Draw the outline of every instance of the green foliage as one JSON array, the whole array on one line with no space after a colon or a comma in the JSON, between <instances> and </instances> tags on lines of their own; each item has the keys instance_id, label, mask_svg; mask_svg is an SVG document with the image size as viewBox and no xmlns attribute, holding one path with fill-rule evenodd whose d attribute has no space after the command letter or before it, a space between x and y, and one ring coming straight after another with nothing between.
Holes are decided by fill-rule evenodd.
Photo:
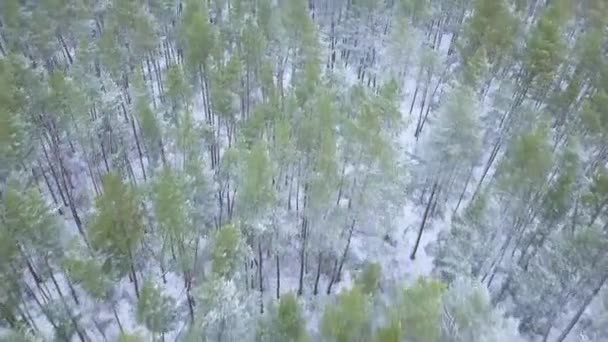
<instances>
[{"instance_id":1,"label":"green foliage","mask_svg":"<svg viewBox=\"0 0 608 342\"><path fill-rule=\"evenodd\" d=\"M162 138L160 126L155 114L150 107L147 96L139 96L136 102L136 113L141 126L142 135L151 159L156 163L160 154L160 143Z\"/></svg>"},{"instance_id":2,"label":"green foliage","mask_svg":"<svg viewBox=\"0 0 608 342\"><path fill-rule=\"evenodd\" d=\"M152 333L165 333L171 331L175 322L176 314L173 299L162 294L161 290L150 280L146 280L141 290L140 298L139 298L137 306L137 320L148 328Z\"/></svg>"},{"instance_id":3,"label":"green foliage","mask_svg":"<svg viewBox=\"0 0 608 342\"><path fill-rule=\"evenodd\" d=\"M443 297L443 339L457 342L513 340L517 338L513 334L516 330L513 323L503 317L503 313L498 309L493 307L487 288L482 284L476 280L472 280L467 278L457 279L450 287Z\"/></svg>"},{"instance_id":4,"label":"green foliage","mask_svg":"<svg viewBox=\"0 0 608 342\"><path fill-rule=\"evenodd\" d=\"M507 3L503 0L474 0L473 4L474 8L473 15L469 18L465 24L464 38L461 51L467 67L472 68L472 63L476 63L475 58L480 58L479 53L481 49L486 56L490 64L498 65L505 60L505 55L508 55L515 41L518 25L516 19L510 11Z\"/></svg>"},{"instance_id":5,"label":"green foliage","mask_svg":"<svg viewBox=\"0 0 608 342\"><path fill-rule=\"evenodd\" d=\"M63 266L71 280L82 287L82 288L94 298L100 300L106 300L110 297L113 285L113 280L104 271L101 263L96 259L83 259L76 257L68 256L63 261Z\"/></svg>"},{"instance_id":6,"label":"green foliage","mask_svg":"<svg viewBox=\"0 0 608 342\"><path fill-rule=\"evenodd\" d=\"M184 103L189 101L190 97L190 90L188 85L186 82L181 66L178 64L174 64L169 66L167 70L166 83L166 94L169 98L171 102L172 106L172 111L177 112L183 107ZM177 114L173 113L173 117Z\"/></svg>"},{"instance_id":7,"label":"green foliage","mask_svg":"<svg viewBox=\"0 0 608 342\"><path fill-rule=\"evenodd\" d=\"M120 333L116 341L117 342L143 342L144 340L142 337L136 334L128 333Z\"/></svg>"},{"instance_id":8,"label":"green foliage","mask_svg":"<svg viewBox=\"0 0 608 342\"><path fill-rule=\"evenodd\" d=\"M527 54L525 58L525 62L528 82L535 82L531 85L539 92L542 92L553 80L554 74L561 63L563 59L564 43L561 36L561 26L562 14L558 9L558 5L548 7L538 21L536 26L532 31L527 44Z\"/></svg>"},{"instance_id":9,"label":"green foliage","mask_svg":"<svg viewBox=\"0 0 608 342\"><path fill-rule=\"evenodd\" d=\"M406 338L418 341L438 342L440 340L441 312L441 298L446 288L445 284L439 281L422 277L418 279L414 285L405 288L400 299L398 306L398 316L405 333Z\"/></svg>"},{"instance_id":10,"label":"green foliage","mask_svg":"<svg viewBox=\"0 0 608 342\"><path fill-rule=\"evenodd\" d=\"M442 106L440 111L437 126L433 132L429 143L427 155L430 160L428 172L437 172L441 174L455 172L458 176L457 181L463 181L469 169L476 161L481 151L481 143L479 133L479 123L477 116L478 107L473 90L465 86L459 86L452 91Z\"/></svg>"},{"instance_id":11,"label":"green foliage","mask_svg":"<svg viewBox=\"0 0 608 342\"><path fill-rule=\"evenodd\" d=\"M182 263L190 259L189 255L186 251L187 244L194 235L192 224L189 219L189 209L187 205L186 188L186 184L183 175L174 171L170 167L165 167L159 175L154 185L152 197L154 205L155 215L158 225L159 232L162 237L164 253L168 253L170 247L174 252Z\"/></svg>"},{"instance_id":12,"label":"green foliage","mask_svg":"<svg viewBox=\"0 0 608 342\"><path fill-rule=\"evenodd\" d=\"M405 14L409 15L413 22L417 24L428 18L431 13L431 5L429 0L398 0L399 9Z\"/></svg>"},{"instance_id":13,"label":"green foliage","mask_svg":"<svg viewBox=\"0 0 608 342\"><path fill-rule=\"evenodd\" d=\"M27 189L11 177L2 196L2 207L0 207L0 213L2 220L1 232L0 236L6 246L4 253L13 258L6 260L13 263L13 267L17 267L15 261L25 258L24 250L29 254L29 261L54 259L62 253L59 239L61 232L59 223L40 193L36 188Z\"/></svg>"},{"instance_id":14,"label":"green foliage","mask_svg":"<svg viewBox=\"0 0 608 342\"><path fill-rule=\"evenodd\" d=\"M374 336L374 342L399 342L403 341L404 332L401 326L401 322L397 319L392 319L388 324L377 329Z\"/></svg>"},{"instance_id":15,"label":"green foliage","mask_svg":"<svg viewBox=\"0 0 608 342\"><path fill-rule=\"evenodd\" d=\"M8 176L9 171L17 166L19 162L23 161L31 148L29 144L28 133L29 127L24 110L24 105L25 95L22 90L18 88L19 82L18 81L20 69L17 65L15 60L8 58L0 60L0 181Z\"/></svg>"},{"instance_id":16,"label":"green foliage","mask_svg":"<svg viewBox=\"0 0 608 342\"><path fill-rule=\"evenodd\" d=\"M189 0L186 4L184 12L184 16L182 30L182 42L185 46L184 57L190 70L198 72L200 66L206 63L215 43L215 38L213 28L209 22L208 10L205 5L205 2L193 0Z\"/></svg>"},{"instance_id":17,"label":"green foliage","mask_svg":"<svg viewBox=\"0 0 608 342\"><path fill-rule=\"evenodd\" d=\"M43 340L42 338L32 334L32 333L25 331L19 331L11 330L10 332L0 335L0 342L42 342Z\"/></svg>"},{"instance_id":18,"label":"green foliage","mask_svg":"<svg viewBox=\"0 0 608 342\"><path fill-rule=\"evenodd\" d=\"M455 215L452 221L451 229L447 232L443 232L438 236L437 245L437 250L434 261L435 271L440 275L443 280L450 282L460 276L478 276L482 266L489 256L492 251L478 246L485 246L489 243L492 233L492 226L488 218L487 209L487 193L482 193L475 198L465 209L461 215Z\"/></svg>"},{"instance_id":19,"label":"green foliage","mask_svg":"<svg viewBox=\"0 0 608 342\"><path fill-rule=\"evenodd\" d=\"M595 221L605 207L608 206L608 169L605 167L599 167L593 176L588 192L583 197L583 204L590 208L590 212L591 222Z\"/></svg>"},{"instance_id":20,"label":"green foliage","mask_svg":"<svg viewBox=\"0 0 608 342\"><path fill-rule=\"evenodd\" d=\"M292 294L287 294L282 296L279 302L278 314L276 323L279 337L281 341L286 341L303 342L309 340L305 328L305 323L298 303L296 297Z\"/></svg>"},{"instance_id":21,"label":"green foliage","mask_svg":"<svg viewBox=\"0 0 608 342\"><path fill-rule=\"evenodd\" d=\"M572 199L571 195L574 190L575 184L578 178L579 168L579 158L575 150L570 146L565 148L559 160L559 174L557 178L550 186L544 201L542 211L543 218L550 222L554 222L563 217L568 211L571 206Z\"/></svg>"},{"instance_id":22,"label":"green foliage","mask_svg":"<svg viewBox=\"0 0 608 342\"><path fill-rule=\"evenodd\" d=\"M335 305L328 304L325 308L321 322L320 330L323 336L327 341L340 342L344 342L369 341L371 332L370 321L370 304L367 297L358 286L344 291L339 294Z\"/></svg>"},{"instance_id":23,"label":"green foliage","mask_svg":"<svg viewBox=\"0 0 608 342\"><path fill-rule=\"evenodd\" d=\"M541 126L531 130L517 137L513 142L509 151L509 155L500 166L500 174L499 185L502 190L518 196L522 199L526 198L528 193L534 187L544 182L547 175L553 162L552 150L547 137L547 129Z\"/></svg>"},{"instance_id":24,"label":"green foliage","mask_svg":"<svg viewBox=\"0 0 608 342\"><path fill-rule=\"evenodd\" d=\"M277 342L281 341L292 342L306 342L311 340L306 330L306 324L297 298L292 292L281 296L277 306L270 307L267 314L268 319L258 332L259 337L262 342Z\"/></svg>"},{"instance_id":25,"label":"green foliage","mask_svg":"<svg viewBox=\"0 0 608 342\"><path fill-rule=\"evenodd\" d=\"M272 164L266 147L263 141L257 141L248 152L245 158L244 172L239 200L243 211L244 219L253 218L271 208L275 197L276 196L272 182L273 174Z\"/></svg>"},{"instance_id":26,"label":"green foliage","mask_svg":"<svg viewBox=\"0 0 608 342\"><path fill-rule=\"evenodd\" d=\"M479 48L468 60L464 67L463 78L463 83L468 86L474 89L478 87L485 78L488 71L488 63L486 53L484 48Z\"/></svg>"},{"instance_id":27,"label":"green foliage","mask_svg":"<svg viewBox=\"0 0 608 342\"><path fill-rule=\"evenodd\" d=\"M90 234L91 244L94 249L105 254L104 270L115 272L119 275L125 275L133 264L133 256L143 236L144 230L144 224L137 191L132 185L124 183L118 174L110 173L103 178L103 192L95 201L96 212L90 227Z\"/></svg>"},{"instance_id":28,"label":"green foliage","mask_svg":"<svg viewBox=\"0 0 608 342\"><path fill-rule=\"evenodd\" d=\"M362 292L368 295L374 295L379 290L382 273L382 269L379 263L366 263L363 268L360 275L356 278L356 284L361 288Z\"/></svg>"},{"instance_id":29,"label":"green foliage","mask_svg":"<svg viewBox=\"0 0 608 342\"><path fill-rule=\"evenodd\" d=\"M215 275L228 278L235 272L241 261L239 256L243 248L243 239L240 230L233 225L229 225L221 228L216 232L214 242L212 253L212 268Z\"/></svg>"},{"instance_id":30,"label":"green foliage","mask_svg":"<svg viewBox=\"0 0 608 342\"><path fill-rule=\"evenodd\" d=\"M605 139L608 135L608 116L605 112L606 105L608 105L608 93L605 89L601 89L584 101L582 109L582 119L585 129L590 133L584 139L592 140L599 139L597 140Z\"/></svg>"}]
</instances>

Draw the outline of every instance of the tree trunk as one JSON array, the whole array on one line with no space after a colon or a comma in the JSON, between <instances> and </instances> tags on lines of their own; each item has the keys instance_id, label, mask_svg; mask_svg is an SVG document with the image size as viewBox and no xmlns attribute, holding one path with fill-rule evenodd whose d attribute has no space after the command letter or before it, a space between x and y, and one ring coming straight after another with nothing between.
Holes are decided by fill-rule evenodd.
<instances>
[{"instance_id":1,"label":"tree trunk","mask_svg":"<svg viewBox=\"0 0 608 342\"><path fill-rule=\"evenodd\" d=\"M259 280L260 300L260 313L263 314L264 312L264 306L263 302L264 298L263 293L264 295L263 278L263 259L261 242L259 240L258 242L258 276Z\"/></svg>"},{"instance_id":2,"label":"tree trunk","mask_svg":"<svg viewBox=\"0 0 608 342\"><path fill-rule=\"evenodd\" d=\"M54 204L59 207L59 202L48 177L39 159L37 161L41 173L53 200ZM58 210L60 215L63 215L63 209L59 208Z\"/></svg>"},{"instance_id":3,"label":"tree trunk","mask_svg":"<svg viewBox=\"0 0 608 342\"><path fill-rule=\"evenodd\" d=\"M501 145L501 139L498 139L498 140L494 145L490 156L485 166L484 171L471 198L471 202L475 199L477 194L481 188L482 184L490 169L500 149Z\"/></svg>"},{"instance_id":4,"label":"tree trunk","mask_svg":"<svg viewBox=\"0 0 608 342\"><path fill-rule=\"evenodd\" d=\"M410 256L410 259L413 260L415 259L417 250L418 250L419 244L427 221L428 215L434 199L438 184L438 181L435 181L424 213L418 234L415 245Z\"/></svg>"},{"instance_id":5,"label":"tree trunk","mask_svg":"<svg viewBox=\"0 0 608 342\"><path fill-rule=\"evenodd\" d=\"M68 204L61 186L61 183L59 182L59 178L56 171L55 170L48 154L45 144L42 141L41 143L43 150L49 169L54 180L58 191L61 198L64 206L67 208Z\"/></svg>"},{"instance_id":6,"label":"tree trunk","mask_svg":"<svg viewBox=\"0 0 608 342\"><path fill-rule=\"evenodd\" d=\"M419 112L419 115L414 135L417 139L418 138L420 133L422 122L423 113L427 98L429 85L431 80L431 75L429 71L429 75L427 80L425 83L423 93L422 101Z\"/></svg>"},{"instance_id":7,"label":"tree trunk","mask_svg":"<svg viewBox=\"0 0 608 342\"><path fill-rule=\"evenodd\" d=\"M143 155L141 146L139 138L137 132L135 124L135 118L131 116L131 124L132 130L135 140L139 158L140 166L141 168L144 181L146 181L147 180L146 173L143 160ZM126 116L126 110L123 102L121 102L121 105Z\"/></svg>"},{"instance_id":8,"label":"tree trunk","mask_svg":"<svg viewBox=\"0 0 608 342\"><path fill-rule=\"evenodd\" d=\"M353 219L350 226L347 239L347 242L341 258L338 264L338 265L337 269L334 269L334 271L332 275L332 280L330 286L334 284L332 283L339 282L341 279L341 275L342 271L349 249L354 229L356 221L357 220ZM327 290L330 291L330 289Z\"/></svg>"},{"instance_id":9,"label":"tree trunk","mask_svg":"<svg viewBox=\"0 0 608 342\"><path fill-rule=\"evenodd\" d=\"M411 104L409 112L410 116L412 114L415 103L419 88L418 81L416 84L415 90Z\"/></svg>"},{"instance_id":10,"label":"tree trunk","mask_svg":"<svg viewBox=\"0 0 608 342\"><path fill-rule=\"evenodd\" d=\"M130 268L132 279L134 284L134 288L137 299L139 299L140 296L138 282L136 273L133 260L132 254L130 250L129 251L129 258Z\"/></svg>"},{"instance_id":11,"label":"tree trunk","mask_svg":"<svg viewBox=\"0 0 608 342\"><path fill-rule=\"evenodd\" d=\"M320 252L318 256L318 261L315 279L314 289L313 290L313 294L316 295L318 294L318 286L320 277L322 260L322 252Z\"/></svg>"},{"instance_id":12,"label":"tree trunk","mask_svg":"<svg viewBox=\"0 0 608 342\"><path fill-rule=\"evenodd\" d=\"M277 252L276 259L276 295L277 301L280 297L280 261L278 253Z\"/></svg>"},{"instance_id":13,"label":"tree trunk","mask_svg":"<svg viewBox=\"0 0 608 342\"><path fill-rule=\"evenodd\" d=\"M580 318L588 306L599 292L608 279L608 272L605 273L600 281L593 291L584 301L581 306L577 311L568 324L564 329L555 342L560 342L564 341L567 336L578 322Z\"/></svg>"},{"instance_id":14,"label":"tree trunk","mask_svg":"<svg viewBox=\"0 0 608 342\"><path fill-rule=\"evenodd\" d=\"M120 320L114 304L112 304L112 309L114 317L118 325L119 329L121 333L124 333L124 329L122 324Z\"/></svg>"},{"instance_id":15,"label":"tree trunk","mask_svg":"<svg viewBox=\"0 0 608 342\"><path fill-rule=\"evenodd\" d=\"M456 206L453 211L453 216L457 212L466 192L468 185L472 177L474 169L474 167L471 167L464 186L462 191L459 197L459 199Z\"/></svg>"},{"instance_id":16,"label":"tree trunk","mask_svg":"<svg viewBox=\"0 0 608 342\"><path fill-rule=\"evenodd\" d=\"M299 283L297 294L302 296L303 292L303 281L305 265L306 248L307 232L307 228L308 222L305 216L302 219L302 226L301 230L302 230L300 257L299 281Z\"/></svg>"},{"instance_id":17,"label":"tree trunk","mask_svg":"<svg viewBox=\"0 0 608 342\"><path fill-rule=\"evenodd\" d=\"M326 293L329 295L330 293L331 295L331 290L335 280L335 276L334 276L337 271L338 264L338 260L336 259L335 259L333 268L332 272L332 276L328 285Z\"/></svg>"}]
</instances>

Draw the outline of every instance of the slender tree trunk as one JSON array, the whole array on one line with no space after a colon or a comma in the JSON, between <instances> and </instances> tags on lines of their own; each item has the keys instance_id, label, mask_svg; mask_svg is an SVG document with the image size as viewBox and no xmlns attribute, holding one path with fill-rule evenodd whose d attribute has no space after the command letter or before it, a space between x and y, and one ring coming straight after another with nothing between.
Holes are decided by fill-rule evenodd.
<instances>
[{"instance_id":1,"label":"slender tree trunk","mask_svg":"<svg viewBox=\"0 0 608 342\"><path fill-rule=\"evenodd\" d=\"M276 295L277 301L280 297L280 260L278 252L275 258L276 262Z\"/></svg>"},{"instance_id":2,"label":"slender tree trunk","mask_svg":"<svg viewBox=\"0 0 608 342\"><path fill-rule=\"evenodd\" d=\"M299 284L297 294L302 296L303 292L303 282L305 265L307 234L307 228L308 222L306 217L302 217L302 225L301 232L302 236L301 238L300 261L299 280Z\"/></svg>"},{"instance_id":3,"label":"slender tree trunk","mask_svg":"<svg viewBox=\"0 0 608 342\"><path fill-rule=\"evenodd\" d=\"M263 302L264 298L263 293L264 295L263 278L263 256L261 243L262 242L258 241L258 276L259 280L260 300L260 313L263 314L264 312L264 306Z\"/></svg>"},{"instance_id":4,"label":"slender tree trunk","mask_svg":"<svg viewBox=\"0 0 608 342\"><path fill-rule=\"evenodd\" d=\"M135 139L137 151L138 153L140 165L141 168L144 181L147 181L146 173L143 160L143 155L141 146L139 138L137 132L135 124L135 118L131 116L131 125L133 134ZM124 105L121 101L121 105L126 114L126 110Z\"/></svg>"},{"instance_id":5,"label":"slender tree trunk","mask_svg":"<svg viewBox=\"0 0 608 342\"><path fill-rule=\"evenodd\" d=\"M37 159L38 165L41 173L53 200L54 204L59 207L59 203L57 197L45 171L39 159ZM63 215L63 211L60 207L59 212L62 216Z\"/></svg>"},{"instance_id":6,"label":"slender tree trunk","mask_svg":"<svg viewBox=\"0 0 608 342\"><path fill-rule=\"evenodd\" d=\"M138 281L134 265L134 261L133 258L132 253L129 249L129 257L130 269L133 282L134 286L135 293L137 298L139 299L140 296L139 289Z\"/></svg>"},{"instance_id":7,"label":"slender tree trunk","mask_svg":"<svg viewBox=\"0 0 608 342\"><path fill-rule=\"evenodd\" d=\"M501 146L501 139L499 139L494 145L492 151L488 160L486 163L483 173L471 198L472 202L476 197L479 191L480 190L484 180L488 173L493 163L494 162L499 151Z\"/></svg>"},{"instance_id":8,"label":"slender tree trunk","mask_svg":"<svg viewBox=\"0 0 608 342\"><path fill-rule=\"evenodd\" d=\"M119 318L119 316L116 310L116 308L114 304L112 304L112 309L114 317L118 325L119 329L121 333L124 333L124 329L122 324Z\"/></svg>"},{"instance_id":9,"label":"slender tree trunk","mask_svg":"<svg viewBox=\"0 0 608 342\"><path fill-rule=\"evenodd\" d=\"M414 260L416 256L416 253L418 249L421 239L427 220L430 210L432 204L435 196L438 185L437 179L434 183L427 205L425 209L420 227L416 241L410 257L411 260Z\"/></svg>"},{"instance_id":10,"label":"slender tree trunk","mask_svg":"<svg viewBox=\"0 0 608 342\"><path fill-rule=\"evenodd\" d=\"M318 294L318 286L320 277L322 260L322 252L320 252L318 256L318 261L314 285L313 294L316 295Z\"/></svg>"},{"instance_id":11,"label":"slender tree trunk","mask_svg":"<svg viewBox=\"0 0 608 342\"><path fill-rule=\"evenodd\" d=\"M73 59L71 55L63 37L61 34L57 34L57 37L61 44L63 48L65 54L67 58L70 65L73 64Z\"/></svg>"},{"instance_id":12,"label":"slender tree trunk","mask_svg":"<svg viewBox=\"0 0 608 342\"><path fill-rule=\"evenodd\" d=\"M68 205L66 198L62 189L61 183L59 182L59 178L55 169L54 168L49 156L45 145L42 141L41 144L45 158L49 167L49 169L54 180L58 191L61 198L64 206L67 207Z\"/></svg>"},{"instance_id":13,"label":"slender tree trunk","mask_svg":"<svg viewBox=\"0 0 608 342\"><path fill-rule=\"evenodd\" d=\"M25 316L26 317L26 321L29 321L36 331L40 331L39 327L37 326L36 322L33 317L34 317L30 311L28 304L26 300L25 296L20 296L20 299L21 305L16 305L16 309L20 312L21 316Z\"/></svg>"},{"instance_id":14,"label":"slender tree trunk","mask_svg":"<svg viewBox=\"0 0 608 342\"><path fill-rule=\"evenodd\" d=\"M412 114L416 99L418 93L419 87L418 80L416 83L415 91L412 100L409 112L409 116L410 115Z\"/></svg>"},{"instance_id":15,"label":"slender tree trunk","mask_svg":"<svg viewBox=\"0 0 608 342\"><path fill-rule=\"evenodd\" d=\"M66 280L66 282L68 285L70 292L70 293L76 304L76 305L80 305L80 301L75 289L72 282L69 278L70 277L65 276Z\"/></svg>"},{"instance_id":16,"label":"slender tree trunk","mask_svg":"<svg viewBox=\"0 0 608 342\"><path fill-rule=\"evenodd\" d=\"M603 276L597 286L594 288L592 293L586 297L584 301L570 321L555 341L556 342L560 342L564 341L574 327L578 322L580 318L589 305L599 292L606 282L608 278L608 272L603 275Z\"/></svg>"},{"instance_id":17,"label":"slender tree trunk","mask_svg":"<svg viewBox=\"0 0 608 342\"><path fill-rule=\"evenodd\" d=\"M334 265L332 269L332 275L329 282L326 293L329 295L331 292L332 287L335 281L335 279L334 275L337 271L338 264L338 260L337 257L334 261Z\"/></svg>"},{"instance_id":18,"label":"slender tree trunk","mask_svg":"<svg viewBox=\"0 0 608 342\"><path fill-rule=\"evenodd\" d=\"M456 214L457 210L458 210L461 203L464 197L469 183L472 177L474 169L474 167L471 167L463 188L459 197L459 199L456 206L453 211L453 215Z\"/></svg>"},{"instance_id":19,"label":"slender tree trunk","mask_svg":"<svg viewBox=\"0 0 608 342\"><path fill-rule=\"evenodd\" d=\"M349 249L356 222L356 221L357 220L353 219L349 228L348 233L347 241L336 271L332 276L332 283L337 282L339 282L341 279L342 270L345 263L346 258L348 254Z\"/></svg>"},{"instance_id":20,"label":"slender tree trunk","mask_svg":"<svg viewBox=\"0 0 608 342\"><path fill-rule=\"evenodd\" d=\"M52 325L56 332L59 330L57 325L53 319L52 319L44 305L42 304L31 288L27 283L24 283L23 286L24 291L30 296L32 297L42 313L50 324ZM19 274L17 270L13 269L15 273L15 274Z\"/></svg>"},{"instance_id":21,"label":"slender tree trunk","mask_svg":"<svg viewBox=\"0 0 608 342\"><path fill-rule=\"evenodd\" d=\"M431 74L429 71L429 75L427 80L425 83L422 97L422 101L419 112L419 115L414 135L417 139L418 138L421 130L423 113L427 98L429 85L431 80Z\"/></svg>"}]
</instances>

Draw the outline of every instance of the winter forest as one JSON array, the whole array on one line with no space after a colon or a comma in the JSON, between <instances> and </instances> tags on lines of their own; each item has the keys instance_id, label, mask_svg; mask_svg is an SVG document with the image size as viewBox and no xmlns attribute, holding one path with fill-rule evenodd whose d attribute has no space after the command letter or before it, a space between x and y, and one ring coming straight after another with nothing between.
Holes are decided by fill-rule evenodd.
<instances>
[{"instance_id":1,"label":"winter forest","mask_svg":"<svg viewBox=\"0 0 608 342\"><path fill-rule=\"evenodd\" d=\"M608 341L608 3L604 0L0 0L0 342L29 341L408 342L546 342Z\"/></svg>"}]
</instances>

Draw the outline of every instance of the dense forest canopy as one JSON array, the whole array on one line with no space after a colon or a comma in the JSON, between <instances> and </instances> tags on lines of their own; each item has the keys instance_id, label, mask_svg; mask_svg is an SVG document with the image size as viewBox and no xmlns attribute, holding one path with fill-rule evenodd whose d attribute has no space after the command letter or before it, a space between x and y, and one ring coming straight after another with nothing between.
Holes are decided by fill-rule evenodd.
<instances>
[{"instance_id":1,"label":"dense forest canopy","mask_svg":"<svg viewBox=\"0 0 608 342\"><path fill-rule=\"evenodd\" d=\"M608 3L602 0L0 0L0 341L106 341L415 342L608 341Z\"/></svg>"}]
</instances>

